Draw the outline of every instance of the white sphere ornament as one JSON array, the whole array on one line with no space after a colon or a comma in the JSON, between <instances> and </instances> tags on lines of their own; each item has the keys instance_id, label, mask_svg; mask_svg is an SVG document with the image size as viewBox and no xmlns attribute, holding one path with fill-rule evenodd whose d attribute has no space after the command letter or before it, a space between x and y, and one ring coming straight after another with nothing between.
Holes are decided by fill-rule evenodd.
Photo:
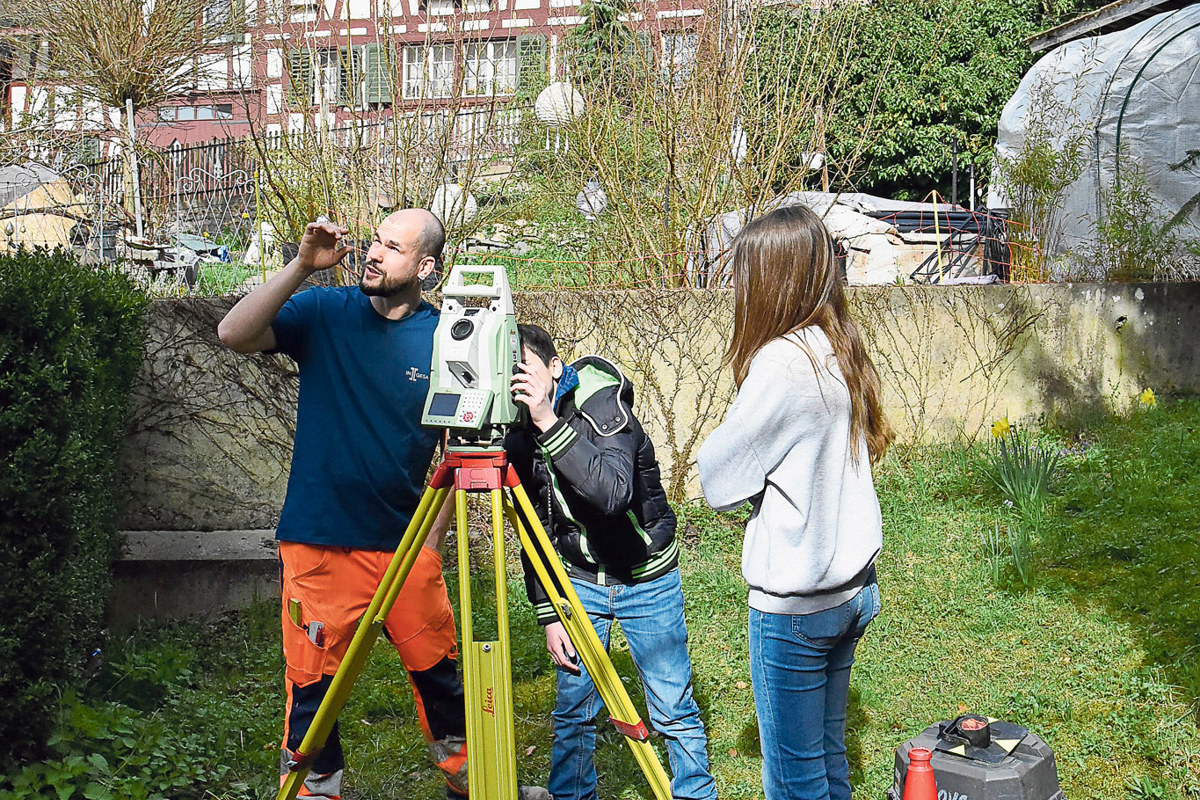
<instances>
[{"instance_id":1,"label":"white sphere ornament","mask_svg":"<svg viewBox=\"0 0 1200 800\"><path fill-rule=\"evenodd\" d=\"M584 113L585 105L583 96L568 83L562 81L549 84L537 97L534 108L536 117L545 125L556 128L565 126L577 119Z\"/></svg>"},{"instance_id":2,"label":"white sphere ornament","mask_svg":"<svg viewBox=\"0 0 1200 800\"><path fill-rule=\"evenodd\" d=\"M439 185L434 191L429 210L441 221L444 226L464 226L474 221L478 212L478 203L475 197L465 190L460 184L447 184Z\"/></svg>"},{"instance_id":3,"label":"white sphere ornament","mask_svg":"<svg viewBox=\"0 0 1200 800\"><path fill-rule=\"evenodd\" d=\"M584 218L590 221L595 219L606 210L608 203L607 195L597 180L591 179L577 195L575 202L576 209L582 214Z\"/></svg>"}]
</instances>

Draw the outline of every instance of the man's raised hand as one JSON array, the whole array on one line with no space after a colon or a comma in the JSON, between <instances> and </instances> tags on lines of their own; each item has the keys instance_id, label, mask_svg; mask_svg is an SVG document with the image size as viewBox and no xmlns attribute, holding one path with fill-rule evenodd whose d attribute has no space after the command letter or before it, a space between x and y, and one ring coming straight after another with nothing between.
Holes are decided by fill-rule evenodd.
<instances>
[{"instance_id":1,"label":"man's raised hand","mask_svg":"<svg viewBox=\"0 0 1200 800\"><path fill-rule=\"evenodd\" d=\"M340 262L355 248L345 237L350 231L346 228L329 222L315 222L307 225L299 247L297 258L300 266L308 272L314 272L332 267Z\"/></svg>"}]
</instances>

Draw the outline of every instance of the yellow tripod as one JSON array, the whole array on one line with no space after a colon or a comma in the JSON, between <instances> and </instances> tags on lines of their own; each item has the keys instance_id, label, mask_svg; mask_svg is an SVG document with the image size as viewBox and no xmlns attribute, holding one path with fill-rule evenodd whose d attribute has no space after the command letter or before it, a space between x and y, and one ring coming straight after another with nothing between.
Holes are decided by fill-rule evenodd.
<instances>
[{"instance_id":1,"label":"yellow tripod","mask_svg":"<svg viewBox=\"0 0 1200 800\"><path fill-rule=\"evenodd\" d=\"M455 491L462 646L468 753L468 778L472 800L518 800L503 520L507 518L609 712L611 722L624 736L658 800L670 800L669 779L649 741L649 733L612 665L502 446L451 446L435 472L307 732L277 795L277 800L294 800L312 761L323 746L374 644L449 492ZM472 623L467 525L467 493L490 494L498 639L494 641L475 641ZM517 507L503 494L507 487L516 499Z\"/></svg>"}]
</instances>

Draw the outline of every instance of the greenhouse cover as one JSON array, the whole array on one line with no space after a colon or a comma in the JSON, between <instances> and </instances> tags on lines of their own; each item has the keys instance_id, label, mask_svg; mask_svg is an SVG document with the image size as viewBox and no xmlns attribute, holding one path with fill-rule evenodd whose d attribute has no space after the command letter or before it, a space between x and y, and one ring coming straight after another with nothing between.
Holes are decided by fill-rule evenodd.
<instances>
[{"instance_id":1,"label":"greenhouse cover","mask_svg":"<svg viewBox=\"0 0 1200 800\"><path fill-rule=\"evenodd\" d=\"M1042 244L1059 263L1059 269L1077 274L1075 269L1098 246L1098 227L1123 201L1126 208L1140 208L1145 221L1166 228L1181 240L1200 241L1200 2L1184 8L1155 16L1123 31L1065 43L1042 58L1027 73L1000 116L996 153L996 167L988 204L993 209L1015 208L1022 192L1010 178L1014 165L1037 145L1048 145L1061 155L1057 175L1067 182L1058 197L1054 221L1040 232Z\"/></svg>"}]
</instances>

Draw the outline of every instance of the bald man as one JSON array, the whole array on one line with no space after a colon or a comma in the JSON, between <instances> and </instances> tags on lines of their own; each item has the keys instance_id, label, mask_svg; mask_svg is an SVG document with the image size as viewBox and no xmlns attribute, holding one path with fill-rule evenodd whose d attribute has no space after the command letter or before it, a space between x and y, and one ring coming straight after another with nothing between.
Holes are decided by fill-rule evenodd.
<instances>
[{"instance_id":1,"label":"bald man","mask_svg":"<svg viewBox=\"0 0 1200 800\"><path fill-rule=\"evenodd\" d=\"M218 325L221 341L238 353L275 352L290 355L299 365L300 383L295 442L286 498L277 530L282 579L282 618L287 700L280 775L294 767L299 746L420 498L439 434L420 425L429 379L433 339L439 312L421 299L421 282L439 263L445 239L442 225L427 210L409 209L390 214L376 229L359 286L314 288L294 294L308 276L339 263L351 251L346 228L327 223L307 225L296 259L237 303ZM456 664L455 627L443 578L439 534L423 547L383 630L398 652L414 688L419 718L433 758L447 778L448 798L467 793L464 700ZM315 756L301 797L340 798L344 760L336 724L324 748Z\"/></svg>"}]
</instances>

